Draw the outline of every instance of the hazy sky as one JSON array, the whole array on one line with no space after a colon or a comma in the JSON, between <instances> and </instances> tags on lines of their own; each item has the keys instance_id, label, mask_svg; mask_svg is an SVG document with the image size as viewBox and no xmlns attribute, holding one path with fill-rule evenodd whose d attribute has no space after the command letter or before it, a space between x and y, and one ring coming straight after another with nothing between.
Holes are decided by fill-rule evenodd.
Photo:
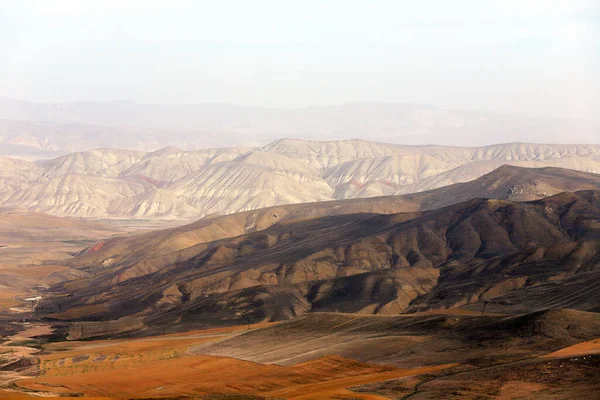
<instances>
[{"instance_id":1,"label":"hazy sky","mask_svg":"<svg viewBox=\"0 0 600 400\"><path fill-rule=\"evenodd\" d=\"M365 101L431 104L443 107L600 119L600 0L441 1L351 1L347 0L293 1L236 1L18 0L0 0L0 95L36 101L112 100L129 99L144 103L199 103L214 102L291 107Z\"/></svg>"}]
</instances>

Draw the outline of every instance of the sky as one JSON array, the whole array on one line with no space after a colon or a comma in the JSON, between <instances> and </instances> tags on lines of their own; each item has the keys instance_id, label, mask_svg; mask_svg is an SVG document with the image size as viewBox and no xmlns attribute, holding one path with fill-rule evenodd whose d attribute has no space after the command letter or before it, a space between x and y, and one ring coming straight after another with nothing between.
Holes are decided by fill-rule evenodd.
<instances>
[{"instance_id":1,"label":"sky","mask_svg":"<svg viewBox=\"0 0 600 400\"><path fill-rule=\"evenodd\" d=\"M364 102L427 104L449 109L468 109L547 116L600 120L600 0L409 1L393 0L247 1L61 0L1 0L0 5L0 96L44 102L131 100L143 103L176 104L222 103L279 107L299 107Z\"/></svg>"}]
</instances>

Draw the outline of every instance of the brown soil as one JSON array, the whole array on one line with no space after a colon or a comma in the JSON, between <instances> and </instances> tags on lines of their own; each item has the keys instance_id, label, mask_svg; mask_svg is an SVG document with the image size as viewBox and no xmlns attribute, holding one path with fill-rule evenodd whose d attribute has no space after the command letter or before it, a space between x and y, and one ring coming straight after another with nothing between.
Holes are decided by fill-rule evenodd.
<instances>
[{"instance_id":1,"label":"brown soil","mask_svg":"<svg viewBox=\"0 0 600 400\"><path fill-rule=\"evenodd\" d=\"M517 317L481 317L470 315L431 315L395 317L325 314L302 317L286 323L245 326L204 330L141 339L51 343L40 358L41 375L17 381L18 387L47 395L107 396L111 398L148 398L190 396L243 399L257 398L278 399L352 399L379 400L407 396L418 399L456 398L477 399L511 399L515 398L568 399L575 393L593 393L600 388L595 372L600 365L600 356L591 355L600 348L600 340L594 339L563 348L540 359L538 345L545 347L575 341L597 331L597 314L565 310L556 310ZM227 343L237 343L248 351L260 351L268 342L282 357L286 352L289 358L306 361L279 365L259 363L221 356L197 353L202 348L230 348ZM393 360L382 349L407 355L395 364L409 363L414 367L393 366L381 360ZM310 353L326 338L331 353ZM404 336L406 327L428 332L428 336ZM378 351L384 357L377 362L365 362L364 358L373 358ZM450 347L472 339L478 342L457 348ZM497 339L485 339L488 327ZM455 336L454 343L446 335ZM348 348L338 345L349 342Z\"/></svg>"},{"instance_id":2,"label":"brown soil","mask_svg":"<svg viewBox=\"0 0 600 400\"><path fill-rule=\"evenodd\" d=\"M40 357L43 375L18 382L19 387L42 392L50 392L63 395L82 393L88 396L107 396L117 398L170 396L249 393L277 398L302 399L350 398L373 400L383 397L369 394L356 394L345 389L351 386L425 373L454 366L446 365L413 369L402 369L389 366L368 364L336 356L327 356L309 362L287 367L264 365L222 357L189 355L186 350L192 345L217 338L170 338L123 341L111 346L93 347L95 343L90 343L88 348L78 345L76 350L62 351Z\"/></svg>"},{"instance_id":3,"label":"brown soil","mask_svg":"<svg viewBox=\"0 0 600 400\"><path fill-rule=\"evenodd\" d=\"M548 354L542 357L547 358L573 357L591 354L600 354L600 338L597 339L576 344L568 347Z\"/></svg>"}]
</instances>

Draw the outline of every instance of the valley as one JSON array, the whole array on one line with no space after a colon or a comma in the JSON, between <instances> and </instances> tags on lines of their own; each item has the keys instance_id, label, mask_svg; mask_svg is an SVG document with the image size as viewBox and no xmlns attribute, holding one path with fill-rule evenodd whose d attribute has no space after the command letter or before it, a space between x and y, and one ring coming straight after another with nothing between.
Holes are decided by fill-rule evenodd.
<instances>
[{"instance_id":1,"label":"valley","mask_svg":"<svg viewBox=\"0 0 600 400\"><path fill-rule=\"evenodd\" d=\"M82 272L70 266L65 262L78 252L104 238L129 235L155 228L155 224L148 221L91 221L61 217L15 209L0 209L0 388L5 388L17 380L39 373L38 353L45 340L40 341L39 336L53 336L53 329L51 325L37 317L33 312L42 297L42 292L52 284L82 276ZM5 398L10 392L1 391L0 398Z\"/></svg>"},{"instance_id":2,"label":"valley","mask_svg":"<svg viewBox=\"0 0 600 400\"><path fill-rule=\"evenodd\" d=\"M288 1L0 0L0 400L595 400L600 398L600 77L599 1L515 2Z\"/></svg>"}]
</instances>

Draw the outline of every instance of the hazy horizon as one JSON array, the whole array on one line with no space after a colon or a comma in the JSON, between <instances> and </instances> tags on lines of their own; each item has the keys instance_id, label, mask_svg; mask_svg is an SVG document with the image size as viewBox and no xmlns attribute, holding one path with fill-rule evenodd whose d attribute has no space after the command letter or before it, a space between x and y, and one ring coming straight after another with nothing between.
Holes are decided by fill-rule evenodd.
<instances>
[{"instance_id":1,"label":"hazy horizon","mask_svg":"<svg viewBox=\"0 0 600 400\"><path fill-rule=\"evenodd\" d=\"M574 117L550 115L539 115L516 111L504 111L488 110L480 108L443 107L435 104L402 102L366 101L351 101L339 103L302 105L279 105L275 106L269 105L258 105L237 103L223 102L173 103L147 102L124 98L120 98L101 100L77 99L66 101L37 101L29 99L6 96L0 96L0 99L14 100L19 102L43 105L93 104L112 104L117 103L128 104L134 104L142 106L179 107L225 106L235 108L246 108L267 109L287 111L294 111L314 109L336 108L348 106L364 105L387 106L395 106L425 108L430 108L436 110L470 112L494 115L494 114L506 116L514 115L534 118L566 120L595 123L594 124L600 123L600 116L596 119L592 119L580 117Z\"/></svg>"},{"instance_id":2,"label":"hazy horizon","mask_svg":"<svg viewBox=\"0 0 600 400\"><path fill-rule=\"evenodd\" d=\"M452 110L466 110L599 121L600 81L595 71L600 70L600 14L597 1L554 2L551 7L544 1L485 3L472 1L444 2L428 1L417 5L388 1L365 2L345 1L286 3L271 1L170 2L148 1L25 1L5 1L0 6L0 53L5 61L0 67L0 96L42 103L60 103L86 101L132 101L140 104L183 105L222 104L290 109L360 103L413 104Z\"/></svg>"}]
</instances>

